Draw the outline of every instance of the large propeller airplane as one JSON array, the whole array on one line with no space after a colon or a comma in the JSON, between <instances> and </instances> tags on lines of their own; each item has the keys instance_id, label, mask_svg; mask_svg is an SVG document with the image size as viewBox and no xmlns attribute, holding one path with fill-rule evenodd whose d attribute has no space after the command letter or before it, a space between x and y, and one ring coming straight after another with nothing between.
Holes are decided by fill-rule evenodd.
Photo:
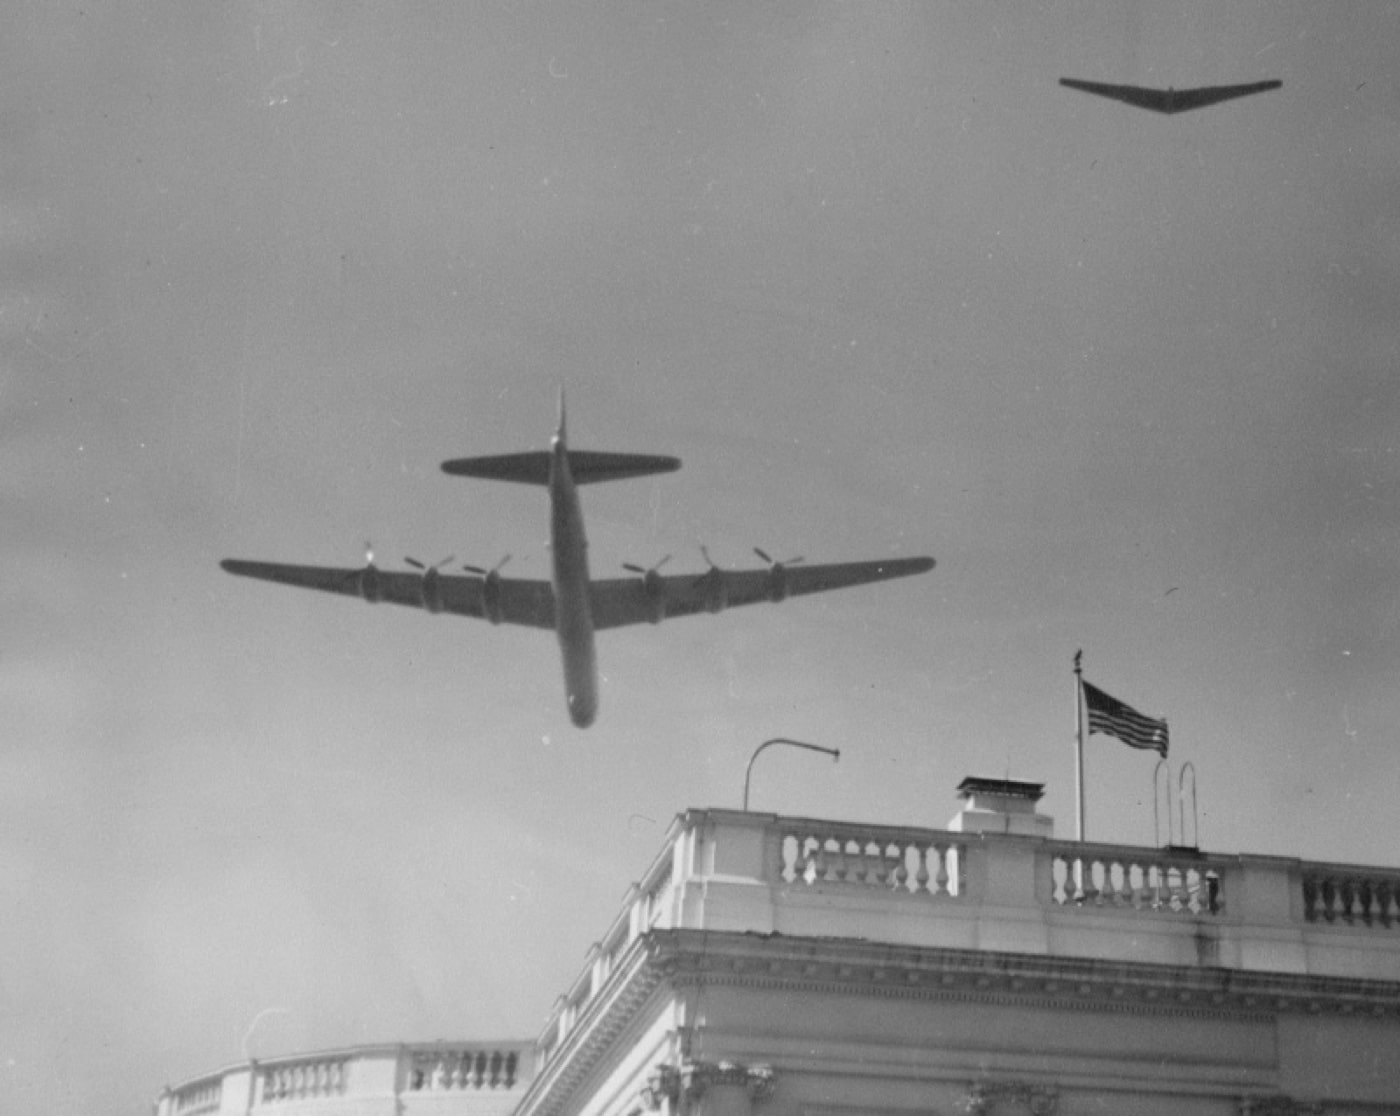
<instances>
[{"instance_id":1,"label":"large propeller airplane","mask_svg":"<svg viewBox=\"0 0 1400 1116\"><path fill-rule=\"evenodd\" d=\"M465 576L443 572L452 557L430 566L410 558L411 571L384 571L375 566L372 552L363 568L351 569L226 559L221 568L237 575L426 609L429 613L447 613L555 630L560 645L569 716L575 725L586 729L598 714L598 689L594 634L600 630L745 605L917 574L935 567L930 556L802 566L800 557L779 562L755 547L767 569L729 571L716 566L701 547L708 569L704 574L662 575L668 556L649 568L623 563L631 577L591 580L578 485L675 471L681 464L676 457L572 450L567 447L563 397L561 391L559 424L549 450L454 459L443 463L442 470L451 475L547 486L549 492L552 580L505 578L500 572L509 554L493 567L463 566Z\"/></svg>"},{"instance_id":2,"label":"large propeller airplane","mask_svg":"<svg viewBox=\"0 0 1400 1116\"><path fill-rule=\"evenodd\" d=\"M1173 114L1209 106L1233 99L1280 88L1282 83L1277 80L1222 86L1208 86L1178 90L1170 88L1164 90L1141 86L1103 83L1070 78L1060 78L1060 84L1066 87L1120 101L1138 107L1165 114Z\"/></svg>"}]
</instances>

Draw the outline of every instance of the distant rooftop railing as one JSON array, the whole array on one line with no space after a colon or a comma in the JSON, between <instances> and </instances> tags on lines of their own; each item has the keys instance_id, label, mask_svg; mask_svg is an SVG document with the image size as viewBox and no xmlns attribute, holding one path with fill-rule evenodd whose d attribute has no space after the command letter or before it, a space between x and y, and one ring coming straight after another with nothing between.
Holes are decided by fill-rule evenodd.
<instances>
[{"instance_id":1,"label":"distant rooftop railing","mask_svg":"<svg viewBox=\"0 0 1400 1116\"><path fill-rule=\"evenodd\" d=\"M1209 854L1193 849L1092 844L1041 837L862 824L723 810L689 810L672 823L663 849L625 899L622 910L589 954L582 974L557 1002L537 1044L542 1063L554 1055L637 941L651 929L687 929L850 939L895 944L1400 981L1400 870L1316 863L1277 857Z\"/></svg>"},{"instance_id":2,"label":"distant rooftop railing","mask_svg":"<svg viewBox=\"0 0 1400 1116\"><path fill-rule=\"evenodd\" d=\"M508 1116L534 1072L535 1044L523 1041L493 1043L434 1043L358 1047L242 1063L169 1089L156 1101L155 1116L249 1116L294 1116L302 1108L322 1116L364 1113L367 1103L382 1100L389 1103L385 1110L411 1116L416 1109L442 1116L458 1111L476 1116Z\"/></svg>"}]
</instances>

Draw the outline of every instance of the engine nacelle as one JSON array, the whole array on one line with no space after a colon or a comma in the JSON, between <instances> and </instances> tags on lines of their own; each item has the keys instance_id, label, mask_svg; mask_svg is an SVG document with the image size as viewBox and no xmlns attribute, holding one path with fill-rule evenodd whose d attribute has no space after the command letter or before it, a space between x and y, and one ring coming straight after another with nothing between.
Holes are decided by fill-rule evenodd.
<instances>
[{"instance_id":1,"label":"engine nacelle","mask_svg":"<svg viewBox=\"0 0 1400 1116\"><path fill-rule=\"evenodd\" d=\"M716 567L712 567L699 581L699 587L701 588L706 610L714 615L723 611L728 605L728 598L727 587L723 572Z\"/></svg>"},{"instance_id":2,"label":"engine nacelle","mask_svg":"<svg viewBox=\"0 0 1400 1116\"><path fill-rule=\"evenodd\" d=\"M788 597L788 583L786 567L781 563L774 563L770 568L768 579L768 599L774 603L780 603Z\"/></svg>"},{"instance_id":3,"label":"engine nacelle","mask_svg":"<svg viewBox=\"0 0 1400 1116\"><path fill-rule=\"evenodd\" d=\"M478 566L468 565L463 567L464 570L482 578L482 614L492 625L498 625L502 622L501 591L499 571L511 558L507 553L495 566L488 570Z\"/></svg>"},{"instance_id":4,"label":"engine nacelle","mask_svg":"<svg viewBox=\"0 0 1400 1116\"><path fill-rule=\"evenodd\" d=\"M420 582L420 597L423 609L433 614L441 613L444 608L441 592L440 571L435 567L424 570Z\"/></svg>"},{"instance_id":5,"label":"engine nacelle","mask_svg":"<svg viewBox=\"0 0 1400 1116\"><path fill-rule=\"evenodd\" d=\"M666 601L661 574L654 568L646 571L642 579L642 588L648 602L648 619L651 624L658 624L665 618L666 608Z\"/></svg>"},{"instance_id":6,"label":"engine nacelle","mask_svg":"<svg viewBox=\"0 0 1400 1116\"><path fill-rule=\"evenodd\" d=\"M777 603L786 599L789 591L788 574L787 567L804 560L799 556L785 561L776 561L761 548L755 547L753 552L770 566L767 582L767 594L770 601Z\"/></svg>"},{"instance_id":7,"label":"engine nacelle","mask_svg":"<svg viewBox=\"0 0 1400 1116\"><path fill-rule=\"evenodd\" d=\"M381 602L383 594L383 587L377 567L371 561L360 572L358 576L358 583L359 593L366 602L371 604Z\"/></svg>"},{"instance_id":8,"label":"engine nacelle","mask_svg":"<svg viewBox=\"0 0 1400 1116\"><path fill-rule=\"evenodd\" d=\"M502 621L500 575L495 569L484 575L482 593L483 615L492 625L499 625Z\"/></svg>"}]
</instances>

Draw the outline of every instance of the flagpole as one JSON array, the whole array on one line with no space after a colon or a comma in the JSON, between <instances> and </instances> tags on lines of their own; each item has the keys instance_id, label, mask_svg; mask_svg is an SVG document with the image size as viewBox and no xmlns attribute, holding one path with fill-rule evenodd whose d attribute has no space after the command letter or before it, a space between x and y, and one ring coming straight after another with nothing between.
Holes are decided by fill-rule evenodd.
<instances>
[{"instance_id":1,"label":"flagpole","mask_svg":"<svg viewBox=\"0 0 1400 1116\"><path fill-rule=\"evenodd\" d=\"M1085 821L1084 790L1084 731L1082 669L1082 650L1075 652L1074 661L1075 687L1075 757L1076 841L1082 843L1084 839Z\"/></svg>"}]
</instances>

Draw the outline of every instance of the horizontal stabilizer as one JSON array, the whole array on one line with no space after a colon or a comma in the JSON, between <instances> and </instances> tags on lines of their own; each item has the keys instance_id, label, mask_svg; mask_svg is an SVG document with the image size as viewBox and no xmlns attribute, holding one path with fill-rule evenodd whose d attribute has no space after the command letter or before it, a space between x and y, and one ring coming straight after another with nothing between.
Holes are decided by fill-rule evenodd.
<instances>
[{"instance_id":1,"label":"horizontal stabilizer","mask_svg":"<svg viewBox=\"0 0 1400 1116\"><path fill-rule=\"evenodd\" d=\"M568 457L571 474L576 485L622 479L678 470L681 463L678 458L667 456L568 450ZM549 484L551 455L544 450L519 453L450 459L442 464L442 470L450 475L542 485Z\"/></svg>"}]
</instances>

